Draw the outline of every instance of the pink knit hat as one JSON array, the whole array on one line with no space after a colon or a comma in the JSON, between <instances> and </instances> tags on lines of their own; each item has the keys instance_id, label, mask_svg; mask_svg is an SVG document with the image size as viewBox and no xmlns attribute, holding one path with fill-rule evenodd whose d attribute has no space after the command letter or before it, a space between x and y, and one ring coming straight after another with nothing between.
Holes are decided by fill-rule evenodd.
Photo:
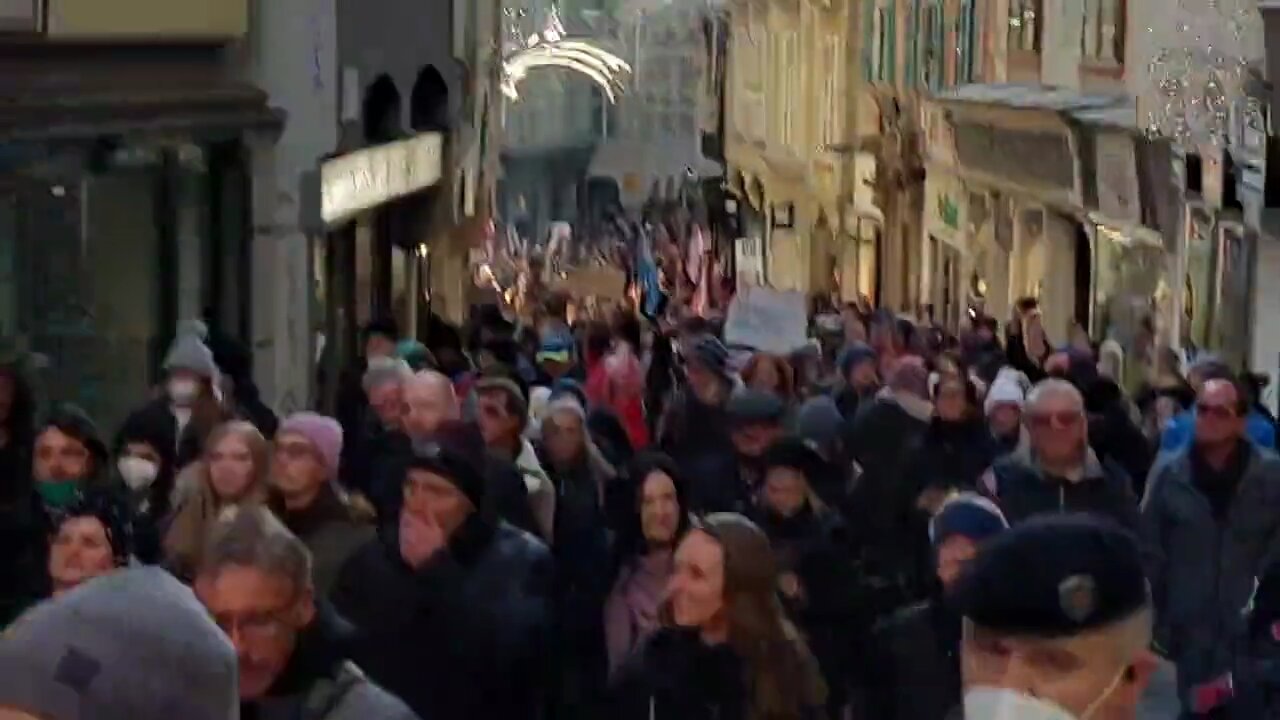
<instances>
[{"instance_id":1,"label":"pink knit hat","mask_svg":"<svg viewBox=\"0 0 1280 720\"><path fill-rule=\"evenodd\" d=\"M329 479L337 479L343 442L343 431L340 424L330 417L311 412L300 412L291 415L282 422L277 433L277 437L287 433L297 434L307 439L318 453L326 469Z\"/></svg>"}]
</instances>

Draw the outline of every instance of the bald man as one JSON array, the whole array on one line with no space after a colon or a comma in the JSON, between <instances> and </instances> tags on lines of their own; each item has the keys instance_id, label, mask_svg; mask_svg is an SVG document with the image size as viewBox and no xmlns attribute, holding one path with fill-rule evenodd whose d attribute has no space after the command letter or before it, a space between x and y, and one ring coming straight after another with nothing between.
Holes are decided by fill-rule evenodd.
<instances>
[{"instance_id":1,"label":"bald man","mask_svg":"<svg viewBox=\"0 0 1280 720\"><path fill-rule=\"evenodd\" d=\"M406 383L404 392L405 408L403 424L407 433L412 440L421 440L430 436L444 421L460 419L460 405L451 381L441 373L429 370L416 373Z\"/></svg>"},{"instance_id":2,"label":"bald man","mask_svg":"<svg viewBox=\"0 0 1280 720\"><path fill-rule=\"evenodd\" d=\"M416 373L404 383L405 406L403 416L405 445L375 460L370 497L381 518L394 518L398 516L404 479L412 446L429 441L444 422L461 419L461 404L451 381L442 373L427 370ZM486 496L491 503L491 510L504 520L517 527L534 532L536 528L524 480L513 464L490 454L486 463L485 474L487 487Z\"/></svg>"}]
</instances>

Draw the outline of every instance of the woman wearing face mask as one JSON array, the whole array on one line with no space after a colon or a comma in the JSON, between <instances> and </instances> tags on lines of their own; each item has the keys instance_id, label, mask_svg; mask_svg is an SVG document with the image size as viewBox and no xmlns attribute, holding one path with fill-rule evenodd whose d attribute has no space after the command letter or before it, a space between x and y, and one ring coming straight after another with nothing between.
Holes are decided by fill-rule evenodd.
<instances>
[{"instance_id":1,"label":"woman wearing face mask","mask_svg":"<svg viewBox=\"0 0 1280 720\"><path fill-rule=\"evenodd\" d=\"M674 572L668 587L669 598L662 608L663 627L617 672L610 712L599 716L619 720L800 720L822 717L827 694L818 667L800 633L787 618L778 597L776 567L766 535L740 514L715 513L696 524L677 547Z\"/></svg>"},{"instance_id":2,"label":"woman wearing face mask","mask_svg":"<svg viewBox=\"0 0 1280 720\"><path fill-rule=\"evenodd\" d=\"M175 455L175 473L200 458L200 452L210 432L232 416L225 408L219 386L221 374L211 351L199 334L188 328L176 338L170 347L163 365L166 376L162 389L163 395L150 402L131 415L129 422L139 422L166 429L167 438L166 443Z\"/></svg>"},{"instance_id":3,"label":"woman wearing face mask","mask_svg":"<svg viewBox=\"0 0 1280 720\"><path fill-rule=\"evenodd\" d=\"M132 526L127 503L114 491L98 488L85 493L69 507L59 521L51 543L48 566L53 598L58 596L87 581L127 566L132 556Z\"/></svg>"},{"instance_id":4,"label":"woman wearing face mask","mask_svg":"<svg viewBox=\"0 0 1280 720\"><path fill-rule=\"evenodd\" d=\"M170 437L166 424L154 422L155 417L137 413L126 419L117 435L115 443L115 475L125 488L133 518L135 556L143 563L154 564L162 561L162 542L164 526L170 516L174 489L174 448L168 441Z\"/></svg>"},{"instance_id":5,"label":"woman wearing face mask","mask_svg":"<svg viewBox=\"0 0 1280 720\"><path fill-rule=\"evenodd\" d=\"M621 486L626 488L627 512L619 512L618 536L615 545L617 572L604 611L606 639L610 672L614 672L659 626L658 612L673 570L675 545L688 530L689 520L685 497L685 487L675 463L665 455L650 452L635 457Z\"/></svg>"},{"instance_id":6,"label":"woman wearing face mask","mask_svg":"<svg viewBox=\"0 0 1280 720\"><path fill-rule=\"evenodd\" d=\"M764 455L764 479L756 520L768 537L779 565L778 587L786 612L804 633L826 679L828 690L828 717L840 717L847 697L844 686L852 658L848 649L858 644L867 613L852 564L848 559L848 541L843 520L820 501L811 488L828 472L827 462L801 438L789 437L774 443Z\"/></svg>"},{"instance_id":7,"label":"woman wearing face mask","mask_svg":"<svg viewBox=\"0 0 1280 720\"><path fill-rule=\"evenodd\" d=\"M209 529L216 520L230 509L244 505L259 506L268 500L269 444L253 425L245 421L231 421L218 427L209 435L203 459L186 470L195 477L195 489L177 508L166 532L163 544L166 563L181 578L189 578L199 560Z\"/></svg>"}]
</instances>

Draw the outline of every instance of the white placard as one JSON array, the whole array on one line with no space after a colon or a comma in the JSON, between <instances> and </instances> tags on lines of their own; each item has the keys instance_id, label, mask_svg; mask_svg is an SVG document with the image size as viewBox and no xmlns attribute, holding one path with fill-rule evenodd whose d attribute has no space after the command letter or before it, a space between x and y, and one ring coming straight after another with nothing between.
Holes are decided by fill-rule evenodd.
<instances>
[{"instance_id":1,"label":"white placard","mask_svg":"<svg viewBox=\"0 0 1280 720\"><path fill-rule=\"evenodd\" d=\"M786 354L807 344L807 303L804 293L749 286L740 289L730 305L724 328L724 339L727 344L747 346L770 353Z\"/></svg>"},{"instance_id":2,"label":"white placard","mask_svg":"<svg viewBox=\"0 0 1280 720\"><path fill-rule=\"evenodd\" d=\"M421 134L410 139L372 147L330 160L321 164L321 218L327 224L333 224L346 220L363 211L432 186L441 179L442 134L433 132Z\"/></svg>"}]
</instances>

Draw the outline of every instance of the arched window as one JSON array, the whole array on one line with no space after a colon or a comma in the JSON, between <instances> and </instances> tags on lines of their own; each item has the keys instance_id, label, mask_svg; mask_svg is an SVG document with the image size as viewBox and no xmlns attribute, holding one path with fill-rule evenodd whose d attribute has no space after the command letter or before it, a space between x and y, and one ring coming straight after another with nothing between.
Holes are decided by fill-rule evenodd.
<instances>
[{"instance_id":1,"label":"arched window","mask_svg":"<svg viewBox=\"0 0 1280 720\"><path fill-rule=\"evenodd\" d=\"M449 88L442 75L434 65L428 64L421 69L412 90L410 106L410 122L415 131L446 131L449 126Z\"/></svg>"},{"instance_id":2,"label":"arched window","mask_svg":"<svg viewBox=\"0 0 1280 720\"><path fill-rule=\"evenodd\" d=\"M401 118L403 106L400 93L392 79L386 73L378 76L366 91L363 104L363 123L365 140L370 143L382 143L394 140L402 136Z\"/></svg>"}]
</instances>

